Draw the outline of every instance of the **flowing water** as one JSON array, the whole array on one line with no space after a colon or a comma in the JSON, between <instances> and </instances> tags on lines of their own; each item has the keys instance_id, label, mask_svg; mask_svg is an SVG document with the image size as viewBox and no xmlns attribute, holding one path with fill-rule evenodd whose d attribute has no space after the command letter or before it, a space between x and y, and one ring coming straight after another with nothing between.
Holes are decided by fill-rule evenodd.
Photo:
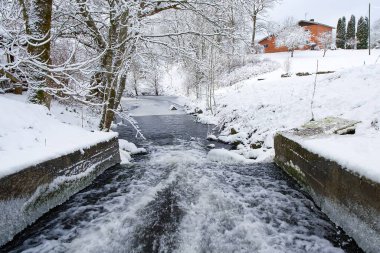
<instances>
[{"instance_id":1,"label":"flowing water","mask_svg":"<svg viewBox=\"0 0 380 253\"><path fill-rule=\"evenodd\" d=\"M0 250L2 252L187 252L211 253L236 252L293 252L361 252L356 243L326 217L294 181L273 164L239 165L214 163L207 160L207 142L205 138L210 127L193 122L194 118L179 111L165 115L151 115L155 107L168 108L170 103L163 98L157 99L150 98L145 101L135 101L130 108L136 111L135 118L146 139L135 138L135 130L130 126L118 126L117 130L122 138L134 141L148 149L149 154L135 158L133 165L116 166L108 170L95 181L92 185L75 195L62 205L53 209ZM146 111L142 110L144 105L151 106Z\"/></svg>"}]
</instances>

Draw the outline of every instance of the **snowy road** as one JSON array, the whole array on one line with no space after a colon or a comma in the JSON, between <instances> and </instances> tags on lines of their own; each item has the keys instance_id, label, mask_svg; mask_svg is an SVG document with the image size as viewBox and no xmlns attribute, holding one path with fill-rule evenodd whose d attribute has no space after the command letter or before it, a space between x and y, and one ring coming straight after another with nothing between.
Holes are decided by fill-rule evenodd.
<instances>
[{"instance_id":1,"label":"snowy road","mask_svg":"<svg viewBox=\"0 0 380 253\"><path fill-rule=\"evenodd\" d=\"M117 130L122 138L137 142L148 149L149 154L135 159L134 166L117 166L108 170L89 187L74 196L66 203L51 211L0 251L5 252L161 252L227 252L269 252L319 252L360 252L355 243L321 213L312 202L289 177L273 164L245 165L226 165L207 161L206 136L209 127L195 123L193 118L178 111L174 112L168 109L173 100L162 97L140 99L128 104L147 141L136 140L134 131L131 127L119 126Z\"/></svg>"}]
</instances>

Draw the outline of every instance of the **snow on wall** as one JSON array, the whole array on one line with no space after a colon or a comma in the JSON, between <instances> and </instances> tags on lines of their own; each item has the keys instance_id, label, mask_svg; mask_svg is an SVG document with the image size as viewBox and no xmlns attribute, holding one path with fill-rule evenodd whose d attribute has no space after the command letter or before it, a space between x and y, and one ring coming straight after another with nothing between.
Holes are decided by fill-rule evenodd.
<instances>
[{"instance_id":1,"label":"snow on wall","mask_svg":"<svg viewBox=\"0 0 380 253\"><path fill-rule=\"evenodd\" d=\"M298 131L283 132L277 135L275 143L276 149L276 155L275 162L298 181L312 197L314 201L330 219L343 228L349 235L353 237L360 247L367 252L372 253L377 253L380 242L380 237L379 233L380 229L379 216L380 209L379 200L379 195L380 185L368 180L364 180L355 173L347 172L345 167L336 162L329 161L330 157L326 157L312 151L303 145L309 140L313 140L311 136L306 137L301 134L305 129ZM320 138L318 133L315 138ZM351 152L345 155L352 155Z\"/></svg>"},{"instance_id":2,"label":"snow on wall","mask_svg":"<svg viewBox=\"0 0 380 253\"><path fill-rule=\"evenodd\" d=\"M107 141L117 136L118 133L90 132L78 127L68 125L60 122L43 106L23 103L0 96L0 106L1 110L0 125L0 178L19 171L30 166L71 153L76 150L85 149L103 141Z\"/></svg>"},{"instance_id":3,"label":"snow on wall","mask_svg":"<svg viewBox=\"0 0 380 253\"><path fill-rule=\"evenodd\" d=\"M80 152L78 151L37 165L24 170L16 174L6 177L0 179L0 211L2 214L0 217L0 246L13 238L13 236L35 221L50 209L66 201L67 199L87 186L102 172L120 161L118 150L118 143L116 139L96 145ZM40 179L42 173L44 180Z\"/></svg>"},{"instance_id":4,"label":"snow on wall","mask_svg":"<svg viewBox=\"0 0 380 253\"><path fill-rule=\"evenodd\" d=\"M380 150L380 134L367 135L339 136L330 136L322 138L308 139L301 140L302 145L307 149L312 152L320 155L338 163L345 168L374 181L380 183L380 158L379 154Z\"/></svg>"}]
</instances>

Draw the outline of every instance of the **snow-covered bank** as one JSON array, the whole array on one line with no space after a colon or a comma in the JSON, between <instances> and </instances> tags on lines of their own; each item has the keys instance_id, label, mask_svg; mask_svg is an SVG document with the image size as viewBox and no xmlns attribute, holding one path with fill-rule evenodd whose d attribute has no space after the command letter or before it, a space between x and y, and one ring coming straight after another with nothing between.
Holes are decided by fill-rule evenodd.
<instances>
[{"instance_id":1,"label":"snow-covered bank","mask_svg":"<svg viewBox=\"0 0 380 253\"><path fill-rule=\"evenodd\" d=\"M148 153L146 152L148 151L144 148L139 148L133 143L127 141L123 139L119 139L119 143L121 160L121 164L126 164L130 163L131 159L131 155L140 155Z\"/></svg>"},{"instance_id":2,"label":"snow-covered bank","mask_svg":"<svg viewBox=\"0 0 380 253\"><path fill-rule=\"evenodd\" d=\"M332 116L361 121L354 137L337 137L333 140L310 141L309 145L319 142L314 146L322 154L337 160L344 166L353 165L350 169L379 182L378 171L375 167L380 163L375 155L380 137L379 127L380 115L380 88L378 84L380 79L380 60L375 64L380 52L376 49L370 57L363 51L347 51L339 50L328 52L326 58L322 58L321 52L306 51L302 52L296 52L295 57L292 61L292 73L309 72L313 75L306 76L296 76L295 74L288 78L281 78L282 68L232 85L233 86L217 89L216 94L217 105L212 112L205 110L204 101L198 101L190 105L190 111L199 106L204 112L198 115L200 122L215 124L224 129L218 139L224 142L234 143L238 153L257 162L271 161L274 155L273 138L276 132L299 127L312 119L311 107L314 88L316 61L318 57L321 71L337 71L331 74L318 75L313 107L314 116L316 120ZM287 59L288 53L264 55L279 63ZM336 150L340 147L345 149Z\"/></svg>"},{"instance_id":3,"label":"snow-covered bank","mask_svg":"<svg viewBox=\"0 0 380 253\"><path fill-rule=\"evenodd\" d=\"M221 135L229 136L233 127L240 135L246 135L247 139L238 139L242 142L241 153L245 154L250 150L249 145L257 143L263 143L261 150L267 150L263 152L256 151L258 162L273 157L273 136L278 131L286 130L300 126L311 119L311 101L313 89L314 76L285 78L280 81L268 81L256 82L252 80L243 82L241 88L237 90L231 87L219 90L217 97L218 105L215 110L215 116L208 111L198 116L202 122L215 123L225 128ZM372 65L340 71L336 73L319 77L314 102L314 110L315 118L319 119L330 116L335 116L362 121L359 130L362 134L371 128L371 123L380 120L380 87L377 82L380 78L380 65Z\"/></svg>"},{"instance_id":4,"label":"snow-covered bank","mask_svg":"<svg viewBox=\"0 0 380 253\"><path fill-rule=\"evenodd\" d=\"M78 127L65 124L56 119L44 106L28 104L10 99L0 96L0 106L1 110L0 125L0 177L12 174L27 167L74 152L74 151L84 149L92 146L100 142L108 141L113 138L117 137L117 133L91 132Z\"/></svg>"}]
</instances>

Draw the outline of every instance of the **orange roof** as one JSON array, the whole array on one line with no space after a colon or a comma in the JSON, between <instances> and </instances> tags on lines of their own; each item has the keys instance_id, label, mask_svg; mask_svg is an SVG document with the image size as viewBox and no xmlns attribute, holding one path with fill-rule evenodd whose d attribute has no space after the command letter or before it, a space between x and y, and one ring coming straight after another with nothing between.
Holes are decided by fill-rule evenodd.
<instances>
[{"instance_id":1,"label":"orange roof","mask_svg":"<svg viewBox=\"0 0 380 253\"><path fill-rule=\"evenodd\" d=\"M304 27L302 26L313 25L318 25L323 26L334 29L336 28L325 24L316 22L312 20L309 21L305 20L300 20L298 23L299 26ZM265 40L273 36L274 36L274 34L270 34L272 35L269 35L265 37L259 41L257 42L260 43Z\"/></svg>"}]
</instances>

